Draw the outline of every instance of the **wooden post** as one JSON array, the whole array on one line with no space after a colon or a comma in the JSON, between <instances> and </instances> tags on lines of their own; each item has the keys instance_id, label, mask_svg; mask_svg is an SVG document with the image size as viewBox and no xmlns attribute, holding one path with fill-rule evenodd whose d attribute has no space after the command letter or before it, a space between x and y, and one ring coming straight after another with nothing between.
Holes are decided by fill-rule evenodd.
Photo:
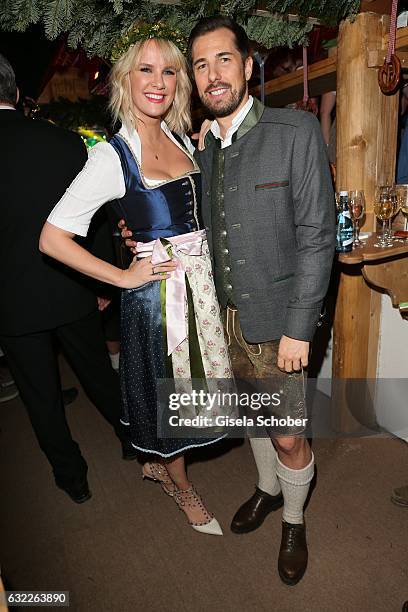
<instances>
[{"instance_id":1,"label":"wooden post","mask_svg":"<svg viewBox=\"0 0 408 612\"><path fill-rule=\"evenodd\" d=\"M336 186L338 190L365 189L367 213L363 229L370 231L375 230L374 201L375 185L394 182L398 115L398 95L386 96L381 93L377 81L377 68L368 68L368 55L374 51L384 49L389 26L389 17L371 13L362 13L352 22L344 21L340 27L338 40L337 73L337 171ZM333 368L333 378L375 378L377 370L378 336L380 322L381 294L369 288L364 280L359 266L342 266L341 270L334 325ZM338 431L355 431L358 427L358 423L348 410L345 396L340 391L334 402L336 409L334 423ZM363 407L362 413L372 423L372 408Z\"/></svg>"},{"instance_id":2,"label":"wooden post","mask_svg":"<svg viewBox=\"0 0 408 612\"><path fill-rule=\"evenodd\" d=\"M386 96L380 91L377 80L377 68L368 68L369 56L372 51L384 49L389 26L389 18L372 13L362 13L352 22L342 22L339 33L338 44L337 75L337 189L364 189L368 214L364 228L371 231L375 229L373 213L375 185L394 182L398 116L398 95Z\"/></svg>"}]
</instances>

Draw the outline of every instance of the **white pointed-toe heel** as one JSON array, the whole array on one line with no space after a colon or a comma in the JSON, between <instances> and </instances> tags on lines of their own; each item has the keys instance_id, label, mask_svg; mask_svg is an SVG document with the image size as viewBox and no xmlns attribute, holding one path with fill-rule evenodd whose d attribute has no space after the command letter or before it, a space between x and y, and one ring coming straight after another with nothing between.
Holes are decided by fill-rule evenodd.
<instances>
[{"instance_id":1,"label":"white pointed-toe heel","mask_svg":"<svg viewBox=\"0 0 408 612\"><path fill-rule=\"evenodd\" d=\"M178 506L186 515L189 523L193 529L199 532L211 535L223 535L220 525L215 517L206 509L200 496L192 484L188 489L184 490L177 489L174 493L173 498ZM189 511L196 511L202 516L203 520L192 520L189 515Z\"/></svg>"},{"instance_id":2,"label":"white pointed-toe heel","mask_svg":"<svg viewBox=\"0 0 408 612\"><path fill-rule=\"evenodd\" d=\"M219 523L214 516L210 521L210 522L202 525L198 525L191 523L192 528L199 532L211 535L218 535L222 536L223 534L221 527Z\"/></svg>"},{"instance_id":3,"label":"white pointed-toe heel","mask_svg":"<svg viewBox=\"0 0 408 612\"><path fill-rule=\"evenodd\" d=\"M142 472L142 478L145 479L145 478L156 482L159 482L164 492L171 497L173 497L177 487L171 478L165 466L158 462L147 462L143 465Z\"/></svg>"}]
</instances>

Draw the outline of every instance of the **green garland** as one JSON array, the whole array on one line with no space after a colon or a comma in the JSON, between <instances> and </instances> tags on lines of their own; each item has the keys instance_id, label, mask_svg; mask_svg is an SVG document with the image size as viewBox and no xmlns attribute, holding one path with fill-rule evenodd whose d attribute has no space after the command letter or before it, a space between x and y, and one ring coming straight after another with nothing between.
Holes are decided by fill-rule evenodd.
<instances>
[{"instance_id":1,"label":"green garland","mask_svg":"<svg viewBox=\"0 0 408 612\"><path fill-rule=\"evenodd\" d=\"M89 56L97 55L108 59L120 40L130 36L130 28L134 27L132 41L136 40L137 30L142 39L156 34L158 25L161 32L171 32L172 39L178 39L180 45L184 44L193 25L203 16L221 14L233 16L246 28L249 36L267 48L282 45L291 46L304 43L312 26L306 19L310 16L317 18L324 24L335 25L345 18L353 17L357 12L360 4L359 0L266 0L262 3L258 0L181 0L179 5L162 4L142 0L1 0L0 21L0 31L25 31L31 24L42 22L48 39L55 39L58 35L68 32L68 44L72 47L82 46ZM259 17L253 13L259 7L270 12L268 16ZM289 14L295 14L300 17L296 23L285 18Z\"/></svg>"},{"instance_id":2,"label":"green garland","mask_svg":"<svg viewBox=\"0 0 408 612\"><path fill-rule=\"evenodd\" d=\"M140 40L144 40L153 37L167 39L175 43L184 54L187 50L187 41L180 31L170 26L165 22L160 21L152 25L152 24L144 22L137 22L131 26L127 32L116 42L111 52L110 57L112 64L127 51L131 45Z\"/></svg>"}]
</instances>

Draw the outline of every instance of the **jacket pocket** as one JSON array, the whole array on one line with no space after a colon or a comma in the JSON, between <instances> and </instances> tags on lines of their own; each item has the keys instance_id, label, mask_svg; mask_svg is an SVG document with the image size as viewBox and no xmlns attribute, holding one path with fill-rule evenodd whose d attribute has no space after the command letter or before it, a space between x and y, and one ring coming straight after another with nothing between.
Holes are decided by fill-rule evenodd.
<instances>
[{"instance_id":1,"label":"jacket pocket","mask_svg":"<svg viewBox=\"0 0 408 612\"><path fill-rule=\"evenodd\" d=\"M287 180L281 180L279 181L273 181L256 184L255 185L255 190L270 190L289 186L289 181Z\"/></svg>"}]
</instances>

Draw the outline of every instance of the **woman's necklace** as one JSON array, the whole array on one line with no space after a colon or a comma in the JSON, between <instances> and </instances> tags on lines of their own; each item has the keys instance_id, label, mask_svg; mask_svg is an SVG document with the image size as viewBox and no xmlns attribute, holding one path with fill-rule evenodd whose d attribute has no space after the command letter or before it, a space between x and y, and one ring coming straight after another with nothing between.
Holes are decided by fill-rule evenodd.
<instances>
[{"instance_id":1,"label":"woman's necklace","mask_svg":"<svg viewBox=\"0 0 408 612\"><path fill-rule=\"evenodd\" d=\"M154 147L149 143L147 143L148 147L156 160L159 161L159 150L160 148L158 144Z\"/></svg>"}]
</instances>

